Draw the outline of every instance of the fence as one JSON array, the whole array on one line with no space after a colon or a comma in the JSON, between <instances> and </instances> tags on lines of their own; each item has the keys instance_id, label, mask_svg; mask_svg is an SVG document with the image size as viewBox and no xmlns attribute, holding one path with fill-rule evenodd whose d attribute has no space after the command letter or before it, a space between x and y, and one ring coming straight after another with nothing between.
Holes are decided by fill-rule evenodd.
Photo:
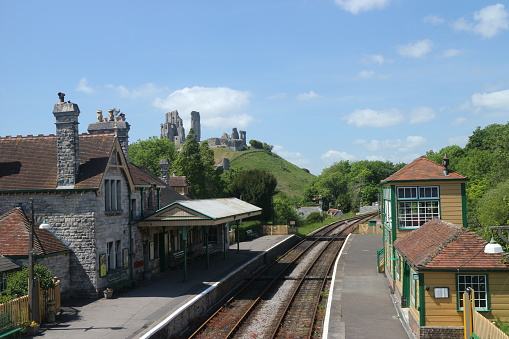
<instances>
[{"instance_id":1,"label":"fence","mask_svg":"<svg viewBox=\"0 0 509 339\"><path fill-rule=\"evenodd\" d=\"M264 225L262 230L262 234L265 235L288 235L289 233L289 226L287 225Z\"/></svg>"},{"instance_id":2,"label":"fence","mask_svg":"<svg viewBox=\"0 0 509 339\"><path fill-rule=\"evenodd\" d=\"M469 339L475 338L476 339L482 338L499 339L508 339L509 337L502 331L496 327L496 325L475 310L474 299L475 291L471 288L467 288L463 294L464 314L464 338Z\"/></svg>"},{"instance_id":3,"label":"fence","mask_svg":"<svg viewBox=\"0 0 509 339\"><path fill-rule=\"evenodd\" d=\"M28 296L25 296L0 304L0 315L10 313L12 321L15 323L24 323L29 322L29 305ZM55 282L55 287L46 291L39 289L39 312L41 323L48 319L48 315L49 305L47 304L54 302L56 313L60 311L61 304L60 293L60 282L59 280Z\"/></svg>"}]
</instances>

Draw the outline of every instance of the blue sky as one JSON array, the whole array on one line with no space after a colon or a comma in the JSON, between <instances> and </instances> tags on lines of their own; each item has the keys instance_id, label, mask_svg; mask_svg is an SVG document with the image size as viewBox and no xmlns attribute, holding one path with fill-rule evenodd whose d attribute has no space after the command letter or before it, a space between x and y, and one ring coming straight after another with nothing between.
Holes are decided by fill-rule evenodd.
<instances>
[{"instance_id":1,"label":"blue sky","mask_svg":"<svg viewBox=\"0 0 509 339\"><path fill-rule=\"evenodd\" d=\"M409 162L427 152L455 144L463 147L476 127L495 123L506 124L509 118L509 3L482 1L353 0L139 1L0 1L0 136L50 134L55 132L52 110L59 91L66 93L66 98L80 106L80 133L96 120L96 111L119 108L131 125L130 142L159 135L166 111L178 110L188 131L191 110L200 111L202 126L202 139L220 136L234 127L247 132L247 137L271 144L279 155L316 175L337 161L379 160L397 162Z\"/></svg>"}]
</instances>

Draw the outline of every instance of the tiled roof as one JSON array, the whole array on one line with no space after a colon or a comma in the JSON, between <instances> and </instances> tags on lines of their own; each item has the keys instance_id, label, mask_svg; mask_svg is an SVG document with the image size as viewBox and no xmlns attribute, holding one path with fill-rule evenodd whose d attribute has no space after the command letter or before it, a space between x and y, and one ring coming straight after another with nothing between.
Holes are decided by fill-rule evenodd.
<instances>
[{"instance_id":1,"label":"tiled roof","mask_svg":"<svg viewBox=\"0 0 509 339\"><path fill-rule=\"evenodd\" d=\"M152 184L156 184L156 186L166 186L166 183L159 178L148 170L140 167L132 163L128 163L129 168L133 182L137 186L149 186Z\"/></svg>"},{"instance_id":2,"label":"tiled roof","mask_svg":"<svg viewBox=\"0 0 509 339\"><path fill-rule=\"evenodd\" d=\"M419 157L395 173L381 181L382 183L394 181L405 181L428 180L468 180L468 178L451 170L448 171L448 175L444 175L444 167L424 157Z\"/></svg>"},{"instance_id":3,"label":"tiled roof","mask_svg":"<svg viewBox=\"0 0 509 339\"><path fill-rule=\"evenodd\" d=\"M191 187L191 185L187 179L186 176L170 176L169 179L169 183L171 187Z\"/></svg>"},{"instance_id":4,"label":"tiled roof","mask_svg":"<svg viewBox=\"0 0 509 339\"><path fill-rule=\"evenodd\" d=\"M487 242L475 233L465 228L438 219L434 219L427 222L417 229L412 231L403 237L396 240L394 245L399 252L418 270L471 270L475 271L482 270L509 270L509 266L501 262L505 253L484 253L484 248Z\"/></svg>"},{"instance_id":5,"label":"tiled roof","mask_svg":"<svg viewBox=\"0 0 509 339\"><path fill-rule=\"evenodd\" d=\"M0 138L0 191L19 191L52 190L57 187L57 176L56 135L50 135L46 136L40 135L39 136L15 137ZM80 164L79 173L75 189L88 189L99 188L103 174L114 146L115 136L111 134L91 135L82 133L79 137Z\"/></svg>"},{"instance_id":6,"label":"tiled roof","mask_svg":"<svg viewBox=\"0 0 509 339\"><path fill-rule=\"evenodd\" d=\"M26 214L22 209L18 207L0 216L0 254L7 256L28 256L29 246L29 235L30 223ZM34 249L38 251L35 255L47 255L71 250L51 233L47 230L41 229L36 224L34 235Z\"/></svg>"}]
</instances>

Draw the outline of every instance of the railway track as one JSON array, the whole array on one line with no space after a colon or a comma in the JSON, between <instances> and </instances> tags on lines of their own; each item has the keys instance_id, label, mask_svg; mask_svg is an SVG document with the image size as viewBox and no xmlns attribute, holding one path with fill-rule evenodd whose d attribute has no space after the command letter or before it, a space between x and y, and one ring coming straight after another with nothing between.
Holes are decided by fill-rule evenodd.
<instances>
[{"instance_id":1,"label":"railway track","mask_svg":"<svg viewBox=\"0 0 509 339\"><path fill-rule=\"evenodd\" d=\"M315 325L317 307L329 279L329 272L346 236L350 232L353 225L373 216L369 214L332 223L321 228L311 234L274 262L249 280L241 289L188 337L193 338L310 338L313 332L318 330Z\"/></svg>"}]
</instances>

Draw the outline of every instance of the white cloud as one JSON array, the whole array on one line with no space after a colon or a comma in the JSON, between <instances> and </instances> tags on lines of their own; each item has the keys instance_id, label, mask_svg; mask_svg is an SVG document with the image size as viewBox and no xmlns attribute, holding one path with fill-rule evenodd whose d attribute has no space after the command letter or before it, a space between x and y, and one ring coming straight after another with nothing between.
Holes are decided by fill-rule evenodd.
<instances>
[{"instance_id":1,"label":"white cloud","mask_svg":"<svg viewBox=\"0 0 509 339\"><path fill-rule=\"evenodd\" d=\"M387 149L396 149L402 152L406 152L413 148L419 147L426 142L426 139L420 136L409 136L404 139L395 139L379 140L375 139L368 141L364 139L358 139L352 142L354 145L358 145L372 152Z\"/></svg>"},{"instance_id":2,"label":"white cloud","mask_svg":"<svg viewBox=\"0 0 509 339\"><path fill-rule=\"evenodd\" d=\"M426 40L421 40L414 43L411 43L404 45L397 46L396 50L401 56L408 57L417 58L421 58L428 54L432 49L433 44L431 40L425 39Z\"/></svg>"},{"instance_id":3,"label":"white cloud","mask_svg":"<svg viewBox=\"0 0 509 339\"><path fill-rule=\"evenodd\" d=\"M448 139L448 144L453 145L457 145L461 147L463 147L468 143L469 139L469 137L467 136L460 136L456 137L452 137Z\"/></svg>"},{"instance_id":4,"label":"white cloud","mask_svg":"<svg viewBox=\"0 0 509 339\"><path fill-rule=\"evenodd\" d=\"M364 57L361 61L366 64L376 64L380 65L388 63L392 63L392 60L390 59L385 59L382 55L374 54L372 55L368 55Z\"/></svg>"},{"instance_id":5,"label":"white cloud","mask_svg":"<svg viewBox=\"0 0 509 339\"><path fill-rule=\"evenodd\" d=\"M311 90L310 92L306 93L304 93L298 94L296 98L299 100L310 100L319 98L323 97Z\"/></svg>"},{"instance_id":6,"label":"white cloud","mask_svg":"<svg viewBox=\"0 0 509 339\"><path fill-rule=\"evenodd\" d=\"M287 94L285 93L276 93L267 97L269 100L282 99L283 99L287 98Z\"/></svg>"},{"instance_id":7,"label":"white cloud","mask_svg":"<svg viewBox=\"0 0 509 339\"><path fill-rule=\"evenodd\" d=\"M88 81L86 77L80 78L78 86L76 87L76 91L81 92L85 92L83 93L89 94L93 93L93 89L92 88L88 86Z\"/></svg>"},{"instance_id":8,"label":"white cloud","mask_svg":"<svg viewBox=\"0 0 509 339\"><path fill-rule=\"evenodd\" d=\"M387 79L391 77L388 75L380 74L376 72L368 70L363 70L359 73L359 77L363 79Z\"/></svg>"},{"instance_id":9,"label":"white cloud","mask_svg":"<svg viewBox=\"0 0 509 339\"><path fill-rule=\"evenodd\" d=\"M346 152L333 150L330 150L325 153L321 155L321 159L325 161L326 163L331 164L339 161L346 160L353 161L355 158L355 156L350 154Z\"/></svg>"},{"instance_id":10,"label":"white cloud","mask_svg":"<svg viewBox=\"0 0 509 339\"><path fill-rule=\"evenodd\" d=\"M473 106L480 108L500 109L505 110L509 110L509 90L504 90L488 93L476 93L472 95L472 102Z\"/></svg>"},{"instance_id":11,"label":"white cloud","mask_svg":"<svg viewBox=\"0 0 509 339\"><path fill-rule=\"evenodd\" d=\"M509 24L508 13L503 4L496 4L494 5L487 6L478 11L474 12L474 23L470 23L464 18L459 19L453 23L453 28L462 31L469 31L479 35L485 38L491 38L504 30L509 30Z\"/></svg>"},{"instance_id":12,"label":"white cloud","mask_svg":"<svg viewBox=\"0 0 509 339\"><path fill-rule=\"evenodd\" d=\"M409 122L413 124L425 122L431 120L435 118L435 114L433 109L428 107L416 107L418 108L413 108L410 112L410 117Z\"/></svg>"},{"instance_id":13,"label":"white cloud","mask_svg":"<svg viewBox=\"0 0 509 339\"><path fill-rule=\"evenodd\" d=\"M448 49L443 52L441 56L444 58L446 58L455 57L460 55L463 54L463 51L458 49Z\"/></svg>"},{"instance_id":14,"label":"white cloud","mask_svg":"<svg viewBox=\"0 0 509 339\"><path fill-rule=\"evenodd\" d=\"M368 109L359 109L341 118L349 124L355 125L357 127L385 127L392 126L398 124L402 122L404 118L402 113L396 109L379 110L379 111Z\"/></svg>"},{"instance_id":15,"label":"white cloud","mask_svg":"<svg viewBox=\"0 0 509 339\"><path fill-rule=\"evenodd\" d=\"M305 159L303 155L299 152L291 152L286 150L283 146L279 145L274 145L273 150L273 152L292 163L300 167L304 167L308 165L310 163L309 160Z\"/></svg>"},{"instance_id":16,"label":"white cloud","mask_svg":"<svg viewBox=\"0 0 509 339\"><path fill-rule=\"evenodd\" d=\"M250 93L246 91L239 91L224 87L210 88L196 86L191 88L186 88L172 92L165 98L156 98L153 103L154 106L168 111L176 110L186 114L194 110L200 112L200 119L202 126L217 128L233 127L244 128L255 120L252 116L248 115L245 111L249 104Z\"/></svg>"},{"instance_id":17,"label":"white cloud","mask_svg":"<svg viewBox=\"0 0 509 339\"><path fill-rule=\"evenodd\" d=\"M442 18L435 15L429 15L424 18L423 17L423 22L428 23L429 23L436 26L442 24L445 20Z\"/></svg>"},{"instance_id":18,"label":"white cloud","mask_svg":"<svg viewBox=\"0 0 509 339\"><path fill-rule=\"evenodd\" d=\"M111 84L104 86L109 89L112 89L118 92L120 96L124 98L135 99L149 98L151 99L161 94L168 89L164 87L159 87L155 84L151 83L147 83L135 89L129 89L122 85L115 86Z\"/></svg>"},{"instance_id":19,"label":"white cloud","mask_svg":"<svg viewBox=\"0 0 509 339\"><path fill-rule=\"evenodd\" d=\"M384 8L391 0L335 0L335 3L344 10L352 13L353 14L357 14L363 11L368 11L374 9L380 8Z\"/></svg>"}]
</instances>

